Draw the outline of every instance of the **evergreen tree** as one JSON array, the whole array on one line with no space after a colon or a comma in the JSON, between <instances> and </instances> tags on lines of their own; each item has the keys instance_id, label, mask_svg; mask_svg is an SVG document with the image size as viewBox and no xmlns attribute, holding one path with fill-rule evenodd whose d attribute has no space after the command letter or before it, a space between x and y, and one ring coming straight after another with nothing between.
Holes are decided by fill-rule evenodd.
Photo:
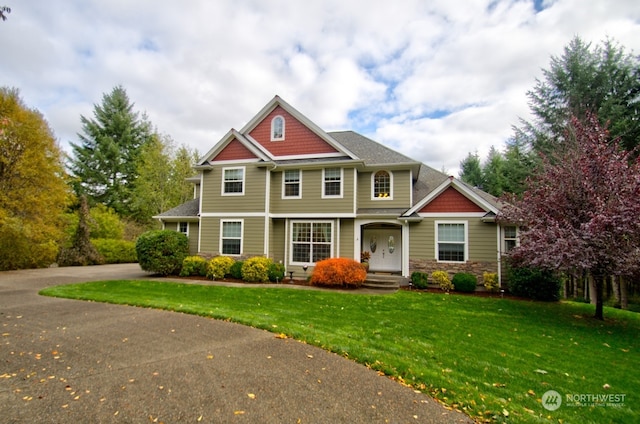
<instances>
[{"instance_id":1,"label":"evergreen tree","mask_svg":"<svg viewBox=\"0 0 640 424\"><path fill-rule=\"evenodd\" d=\"M519 130L527 137L534 150L547 154L565 141L563 135L571 117L584 120L587 114L594 114L599 117L601 125L609 124L609 130L613 138L619 137L621 146L630 151L640 142L640 64L639 58L626 53L623 47L609 40L594 48L577 36L565 47L563 55L559 57L552 57L549 69L543 70L543 80L536 80L536 85L528 94L534 118L533 122L524 122Z\"/></svg>"},{"instance_id":2,"label":"evergreen tree","mask_svg":"<svg viewBox=\"0 0 640 424\"><path fill-rule=\"evenodd\" d=\"M74 155L70 163L70 169L75 178L75 188L78 193L86 195L91 204L102 203L113 209L122 216L132 216L131 196L137 180L137 163L141 148L152 138L151 127L145 116L141 117L135 112L124 88L118 85L108 94L104 94L101 105L94 105L94 119L89 119L81 115L82 131L79 135L80 144L71 143Z\"/></svg>"},{"instance_id":3,"label":"evergreen tree","mask_svg":"<svg viewBox=\"0 0 640 424\"><path fill-rule=\"evenodd\" d=\"M484 185L483 190L495 196L501 196L504 191L504 159L499 151L493 146L491 146L487 160L484 165L482 170Z\"/></svg>"},{"instance_id":4,"label":"evergreen tree","mask_svg":"<svg viewBox=\"0 0 640 424\"><path fill-rule=\"evenodd\" d=\"M473 155L470 151L467 156L464 160L460 162L460 167L461 171L460 175L460 179L465 182L475 187L483 188L483 177L481 165L479 157L476 151Z\"/></svg>"}]
</instances>

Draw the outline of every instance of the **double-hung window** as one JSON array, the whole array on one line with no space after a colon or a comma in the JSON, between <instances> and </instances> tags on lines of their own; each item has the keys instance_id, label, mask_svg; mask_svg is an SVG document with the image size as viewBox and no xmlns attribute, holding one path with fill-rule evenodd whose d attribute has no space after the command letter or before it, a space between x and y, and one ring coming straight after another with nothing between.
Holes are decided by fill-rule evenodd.
<instances>
[{"instance_id":1,"label":"double-hung window","mask_svg":"<svg viewBox=\"0 0 640 424\"><path fill-rule=\"evenodd\" d=\"M221 229L220 252L224 255L240 255L242 251L242 247L243 221L223 221L221 223Z\"/></svg>"},{"instance_id":2,"label":"double-hung window","mask_svg":"<svg viewBox=\"0 0 640 424\"><path fill-rule=\"evenodd\" d=\"M517 246L517 226L504 226L503 229L504 251L505 253L508 252Z\"/></svg>"},{"instance_id":3,"label":"double-hung window","mask_svg":"<svg viewBox=\"0 0 640 424\"><path fill-rule=\"evenodd\" d=\"M222 195L244 195L244 174L245 170L244 167L239 167L237 168L227 168L223 169L223 184Z\"/></svg>"},{"instance_id":4,"label":"double-hung window","mask_svg":"<svg viewBox=\"0 0 640 424\"><path fill-rule=\"evenodd\" d=\"M466 222L436 222L436 238L437 260L448 262L465 262L467 259L467 227Z\"/></svg>"},{"instance_id":5,"label":"double-hung window","mask_svg":"<svg viewBox=\"0 0 640 424\"><path fill-rule=\"evenodd\" d=\"M177 224L178 228L178 232L179 232L187 236L188 236L188 223L186 222L180 222Z\"/></svg>"},{"instance_id":6,"label":"double-hung window","mask_svg":"<svg viewBox=\"0 0 640 424\"><path fill-rule=\"evenodd\" d=\"M301 198L301 170L285 170L283 178L283 198Z\"/></svg>"},{"instance_id":7,"label":"double-hung window","mask_svg":"<svg viewBox=\"0 0 640 424\"><path fill-rule=\"evenodd\" d=\"M342 190L343 172L341 168L327 168L323 170L323 197L342 197Z\"/></svg>"},{"instance_id":8,"label":"double-hung window","mask_svg":"<svg viewBox=\"0 0 640 424\"><path fill-rule=\"evenodd\" d=\"M303 221L292 222L291 231L291 262L296 263L314 263L331 257L332 253L333 223L330 221L319 221L317 222Z\"/></svg>"}]
</instances>

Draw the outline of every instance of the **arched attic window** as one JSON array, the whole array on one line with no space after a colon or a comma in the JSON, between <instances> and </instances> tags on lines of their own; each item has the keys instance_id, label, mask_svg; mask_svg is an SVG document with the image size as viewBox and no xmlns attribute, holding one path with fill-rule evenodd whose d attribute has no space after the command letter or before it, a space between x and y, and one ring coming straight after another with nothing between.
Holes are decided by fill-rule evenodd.
<instances>
[{"instance_id":1,"label":"arched attic window","mask_svg":"<svg viewBox=\"0 0 640 424\"><path fill-rule=\"evenodd\" d=\"M273 118L271 122L271 141L279 141L284 140L285 136L285 121L283 117L278 115Z\"/></svg>"}]
</instances>

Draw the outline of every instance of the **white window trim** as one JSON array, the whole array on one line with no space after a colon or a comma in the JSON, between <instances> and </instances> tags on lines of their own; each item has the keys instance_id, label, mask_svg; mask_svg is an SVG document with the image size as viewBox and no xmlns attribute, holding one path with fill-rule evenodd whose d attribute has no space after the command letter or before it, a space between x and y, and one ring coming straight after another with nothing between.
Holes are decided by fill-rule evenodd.
<instances>
[{"instance_id":1,"label":"white window trim","mask_svg":"<svg viewBox=\"0 0 640 424\"><path fill-rule=\"evenodd\" d=\"M220 219L219 236L219 251L221 255L230 256L240 256L243 254L244 250L243 246L244 242L244 230L245 228L243 219ZM241 226L240 245L240 254L231 254L223 253L223 228L225 223L237 223L239 222Z\"/></svg>"},{"instance_id":2,"label":"white window trim","mask_svg":"<svg viewBox=\"0 0 640 424\"><path fill-rule=\"evenodd\" d=\"M242 166L243 167L226 167L222 168L221 189L221 196L242 196L245 194L246 182L246 167ZM226 183L225 177L226 171L232 170L236 170L238 169L242 170L242 192L235 193L229 193L225 192L225 181Z\"/></svg>"},{"instance_id":3,"label":"white window trim","mask_svg":"<svg viewBox=\"0 0 640 424\"><path fill-rule=\"evenodd\" d=\"M180 221L178 222L177 223L177 232L184 234L188 237L189 235L189 228L190 226L188 221ZM183 223L187 224L186 225L186 232L184 232L180 231L180 225Z\"/></svg>"},{"instance_id":4,"label":"white window trim","mask_svg":"<svg viewBox=\"0 0 640 424\"><path fill-rule=\"evenodd\" d=\"M434 248L435 252L435 258L437 262L442 263L456 263L456 264L468 262L469 258L469 254L468 221L452 220L437 220L434 224L434 234L435 244ZM439 259L439 251L438 228L440 224L464 224L464 261L447 261Z\"/></svg>"},{"instance_id":5,"label":"white window trim","mask_svg":"<svg viewBox=\"0 0 640 424\"><path fill-rule=\"evenodd\" d=\"M302 197L302 183L303 171L300 169L296 169L299 173L299 194L296 196L288 196L287 197L285 187L286 189L286 183L285 178L286 170L282 170L282 199L301 199Z\"/></svg>"},{"instance_id":6,"label":"white window trim","mask_svg":"<svg viewBox=\"0 0 640 424\"><path fill-rule=\"evenodd\" d=\"M515 237L515 239L513 238L509 238L509 240L515 240L515 244L516 247L520 245L519 232L520 234L519 227L515 225L506 225L501 227L501 243L502 251L503 253L507 253L506 242L507 241L506 234L505 229L506 231L506 227L515 227L516 232Z\"/></svg>"},{"instance_id":7,"label":"white window trim","mask_svg":"<svg viewBox=\"0 0 640 424\"><path fill-rule=\"evenodd\" d=\"M371 199L377 201L382 201L393 200L393 195L394 179L393 172L384 169L380 169L375 171L371 173ZM389 175L389 182L390 188L389 186L390 191L388 197L375 197L375 174L381 171L387 172Z\"/></svg>"},{"instance_id":8,"label":"white window trim","mask_svg":"<svg viewBox=\"0 0 640 424\"><path fill-rule=\"evenodd\" d=\"M330 252L329 257L334 257L334 249L336 241L335 235L336 227L334 220L291 220L289 223L289 235L288 239L289 255L289 263L292 265L296 265L300 266L307 265L314 265L316 262L294 262L293 257L293 233L294 235L293 226L295 222L295 224L302 223L309 223L313 224L328 223L331 225L331 233ZM312 252L311 251L311 255L310 260L312 256ZM312 241L309 243L313 243L313 239Z\"/></svg>"},{"instance_id":9,"label":"white window trim","mask_svg":"<svg viewBox=\"0 0 640 424\"><path fill-rule=\"evenodd\" d=\"M271 128L270 137L271 141L283 141L285 138L285 121L284 117L280 115L277 115L272 118L271 123ZM282 123L282 136L280 137L274 137L275 123L277 119L281 119Z\"/></svg>"},{"instance_id":10,"label":"white window trim","mask_svg":"<svg viewBox=\"0 0 640 424\"><path fill-rule=\"evenodd\" d=\"M323 168L322 177L322 182L321 180L322 186L322 198L331 198L336 199L344 197L344 168L333 167L331 168ZM326 186L325 173L327 169L339 169L340 173L340 195L327 195L325 192Z\"/></svg>"}]
</instances>

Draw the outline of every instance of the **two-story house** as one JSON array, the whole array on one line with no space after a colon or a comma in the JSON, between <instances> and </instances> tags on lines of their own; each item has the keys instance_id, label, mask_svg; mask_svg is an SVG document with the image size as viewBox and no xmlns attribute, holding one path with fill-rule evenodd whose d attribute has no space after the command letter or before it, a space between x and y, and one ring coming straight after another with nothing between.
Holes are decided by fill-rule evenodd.
<instances>
[{"instance_id":1,"label":"two-story house","mask_svg":"<svg viewBox=\"0 0 640 424\"><path fill-rule=\"evenodd\" d=\"M500 256L515 240L515 228L502 228L494 221L500 205L496 198L352 131L326 132L277 95L239 131L232 129L205 154L194 167L199 174L192 179L195 185L195 199L158 216L165 228L183 232L189 237L191 253L240 257L264 255L284 264L288 272L301 276L318 261L330 257L345 257L360 260L362 252L370 252L370 272L398 274L407 277L415 270L430 272L437 270L473 272L480 280L484 271L500 273Z\"/></svg>"}]
</instances>

